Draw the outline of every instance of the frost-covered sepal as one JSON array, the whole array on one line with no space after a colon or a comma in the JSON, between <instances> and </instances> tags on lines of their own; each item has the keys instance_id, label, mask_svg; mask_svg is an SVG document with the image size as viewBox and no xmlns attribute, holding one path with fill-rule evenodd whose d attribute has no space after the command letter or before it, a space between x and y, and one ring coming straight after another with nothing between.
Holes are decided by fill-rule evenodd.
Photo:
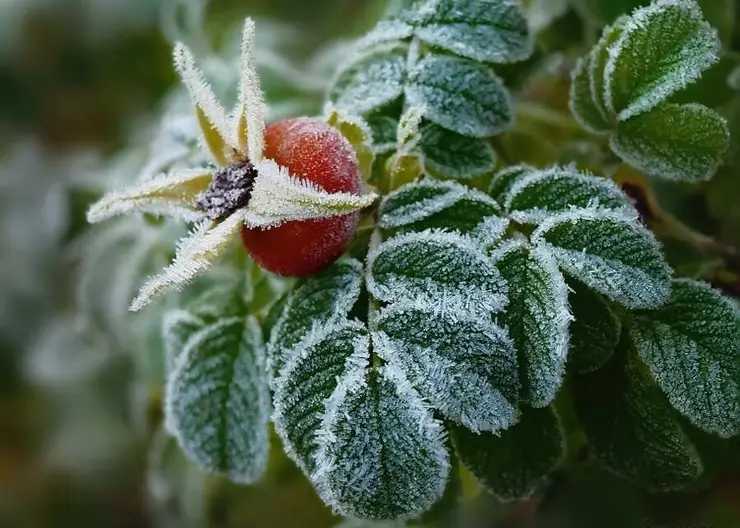
<instances>
[{"instance_id":1,"label":"frost-covered sepal","mask_svg":"<svg viewBox=\"0 0 740 528\"><path fill-rule=\"evenodd\" d=\"M470 0L463 2L452 0L428 0L420 5L416 5L399 15L399 19L414 27L414 35L422 41L433 46L479 62L509 63L524 60L533 52L533 42L529 35L527 22L520 3L507 0Z\"/></svg>"},{"instance_id":2,"label":"frost-covered sepal","mask_svg":"<svg viewBox=\"0 0 740 528\"><path fill-rule=\"evenodd\" d=\"M425 118L448 130L464 136L475 137L485 137L497 134L508 128L513 118L513 109L509 94L501 79L487 66L465 58L430 53L421 58L408 73L404 91L407 104L423 109Z\"/></svg>"},{"instance_id":3,"label":"frost-covered sepal","mask_svg":"<svg viewBox=\"0 0 740 528\"><path fill-rule=\"evenodd\" d=\"M706 180L712 177L729 146L730 134L726 120L715 111L698 104L673 104L665 103L654 108L649 112L636 116L619 123L610 141L611 149L625 161L650 175L678 181L693 181Z\"/></svg>"},{"instance_id":4,"label":"frost-covered sepal","mask_svg":"<svg viewBox=\"0 0 740 528\"><path fill-rule=\"evenodd\" d=\"M590 451L596 459L608 469L617 474L623 476L652 491L678 490L695 481L703 472L703 465L695 447L677 420L676 413L634 354L629 339L622 338L614 357L603 367L591 373L573 377L576 412L588 439Z\"/></svg>"},{"instance_id":5,"label":"frost-covered sepal","mask_svg":"<svg viewBox=\"0 0 740 528\"><path fill-rule=\"evenodd\" d=\"M166 397L165 417L168 430L177 438L182 448L204 470L225 474L233 481L247 483L256 481L264 472L267 462L268 446L269 392L264 360L264 351L259 327L255 319L250 316L222 319L202 329L190 338L168 382Z\"/></svg>"},{"instance_id":6,"label":"frost-covered sepal","mask_svg":"<svg viewBox=\"0 0 740 528\"><path fill-rule=\"evenodd\" d=\"M389 239L368 255L367 272L367 289L374 298L387 303L412 301L445 309L468 311L485 315L502 310L506 303L506 286L500 274L492 264L481 246L468 237L437 230L429 230L416 233L409 233Z\"/></svg>"},{"instance_id":7,"label":"frost-covered sepal","mask_svg":"<svg viewBox=\"0 0 740 528\"><path fill-rule=\"evenodd\" d=\"M291 175L285 167L281 167L273 160L266 159L255 165L258 173L244 215L244 221L248 226L264 228L277 226L288 221L316 219L344 215L358 211L370 205L377 199L377 194L370 192L360 195L342 192L329 193L315 185Z\"/></svg>"},{"instance_id":8,"label":"frost-covered sepal","mask_svg":"<svg viewBox=\"0 0 740 528\"><path fill-rule=\"evenodd\" d=\"M268 370L274 375L280 371L302 341L312 339L312 335L321 332L336 322L345 319L360 295L363 271L363 265L353 258L339 261L320 273L303 281L289 293L281 308L280 313L270 333L268 345Z\"/></svg>"},{"instance_id":9,"label":"frost-covered sepal","mask_svg":"<svg viewBox=\"0 0 740 528\"><path fill-rule=\"evenodd\" d=\"M164 174L141 183L134 187L108 193L90 207L87 213L87 222L96 223L117 216L137 212L171 216L191 221L203 218L203 212L195 207L196 197L207 189L212 179L212 171L208 169L195 169L193 170L179 170L168 174Z\"/></svg>"},{"instance_id":10,"label":"frost-covered sepal","mask_svg":"<svg viewBox=\"0 0 740 528\"><path fill-rule=\"evenodd\" d=\"M345 381L328 402L319 440L320 447L316 455L317 467L311 478L322 498L340 515L375 520L415 518L426 511L442 497L450 470L449 456L442 424L433 418L431 412L401 371L388 365L375 370L367 369Z\"/></svg>"},{"instance_id":11,"label":"frost-covered sepal","mask_svg":"<svg viewBox=\"0 0 740 528\"><path fill-rule=\"evenodd\" d=\"M647 7L636 10L625 22L619 38L609 49L609 58L604 67L605 96L608 107L622 121L650 110L684 87L698 79L703 71L718 61L721 45L716 31L704 19L700 8L694 0L657 0Z\"/></svg>"},{"instance_id":12,"label":"frost-covered sepal","mask_svg":"<svg viewBox=\"0 0 740 528\"><path fill-rule=\"evenodd\" d=\"M659 243L651 233L639 223L637 216L628 217L624 213L598 209L577 209L573 211L556 214L544 221L535 231L532 236L533 243L547 248L563 270L607 297L629 308L651 308L661 306L668 297L671 271L664 259Z\"/></svg>"},{"instance_id":13,"label":"frost-covered sepal","mask_svg":"<svg viewBox=\"0 0 740 528\"><path fill-rule=\"evenodd\" d=\"M629 332L638 353L649 369L671 404L700 428L723 437L728 437L740 434L740 318L731 301L705 284L686 279L672 281L670 297L665 305L656 310L638 312L630 324Z\"/></svg>"},{"instance_id":14,"label":"frost-covered sepal","mask_svg":"<svg viewBox=\"0 0 740 528\"><path fill-rule=\"evenodd\" d=\"M432 406L448 418L474 431L500 431L509 427L517 421L519 415L518 406L519 383L515 351L506 331L488 320L463 311L435 310L431 307L416 307L398 303L383 310L376 323L377 331L372 335L376 353L389 364L405 372L409 380Z\"/></svg>"},{"instance_id":15,"label":"frost-covered sepal","mask_svg":"<svg viewBox=\"0 0 740 528\"><path fill-rule=\"evenodd\" d=\"M507 211L515 222L537 224L556 213L568 211L574 208L592 208L609 209L623 212L627 215L634 215L635 211L627 197L617 185L609 179L577 171L574 167L556 167L532 172L517 179L504 195L504 205Z\"/></svg>"},{"instance_id":16,"label":"frost-covered sepal","mask_svg":"<svg viewBox=\"0 0 740 528\"><path fill-rule=\"evenodd\" d=\"M493 244L501 238L509 224L509 220L501 216L501 208L497 202L483 193L454 182L425 179L399 188L385 197L380 206L379 215L379 225L386 231L393 233L419 232L428 229L437 229L454 230L461 234L467 234L486 244Z\"/></svg>"},{"instance_id":17,"label":"frost-covered sepal","mask_svg":"<svg viewBox=\"0 0 740 528\"><path fill-rule=\"evenodd\" d=\"M507 328L517 351L523 400L535 407L544 407L553 400L563 381L569 341L569 324L572 318L568 306L568 292L565 280L553 258L545 248L532 248L521 242L504 243L494 254L496 265L507 282L509 289L509 302L505 312L499 317Z\"/></svg>"},{"instance_id":18,"label":"frost-covered sepal","mask_svg":"<svg viewBox=\"0 0 740 528\"><path fill-rule=\"evenodd\" d=\"M458 455L463 463L487 490L504 502L525 500L531 497L560 463L565 453L565 439L559 418L551 406L540 409L523 409L519 422L499 434L485 433L475 433L463 427L457 426L451 428L451 435Z\"/></svg>"}]
</instances>

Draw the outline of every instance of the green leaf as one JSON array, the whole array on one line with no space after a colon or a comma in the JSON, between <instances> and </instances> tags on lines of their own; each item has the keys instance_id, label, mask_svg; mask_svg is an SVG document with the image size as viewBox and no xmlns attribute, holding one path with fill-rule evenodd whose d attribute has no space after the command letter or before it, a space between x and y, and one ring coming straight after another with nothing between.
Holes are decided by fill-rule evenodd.
<instances>
[{"instance_id":1,"label":"green leaf","mask_svg":"<svg viewBox=\"0 0 740 528\"><path fill-rule=\"evenodd\" d=\"M673 410L659 389L635 358L624 358L624 351L631 352L629 340L623 340L620 344L620 354L614 358L604 367L592 373L574 378L575 402L578 416L588 438L590 449L595 458L614 473L630 479L652 491L666 491L680 489L698 478L704 469L694 447L677 421Z\"/></svg>"},{"instance_id":2,"label":"green leaf","mask_svg":"<svg viewBox=\"0 0 740 528\"><path fill-rule=\"evenodd\" d=\"M618 316L603 297L580 282L575 280L569 280L568 285L571 291L569 295L569 304L574 319L570 327L570 346L569 363L578 373L587 373L601 368L613 355L619 341L621 333L621 321Z\"/></svg>"},{"instance_id":3,"label":"green leaf","mask_svg":"<svg viewBox=\"0 0 740 528\"><path fill-rule=\"evenodd\" d=\"M184 310L176 309L165 314L162 323L162 332L164 348L165 362L165 370L168 375L174 370L178 360L185 348L186 343L191 337L205 326L205 322L199 317L188 311Z\"/></svg>"},{"instance_id":4,"label":"green leaf","mask_svg":"<svg viewBox=\"0 0 740 528\"><path fill-rule=\"evenodd\" d=\"M497 266L509 286L509 303L501 318L514 342L518 358L523 400L534 407L546 407L554 398L563 381L568 350L570 314L568 307L568 293L566 283L555 262L546 250L539 248L529 248L525 243L511 242L502 246L494 255Z\"/></svg>"},{"instance_id":5,"label":"green leaf","mask_svg":"<svg viewBox=\"0 0 740 528\"><path fill-rule=\"evenodd\" d=\"M429 229L444 229L470 235L484 244L493 244L501 238L509 224L508 220L499 216L501 212L499 205L487 195L454 182L426 179L402 187L388 195L381 204L379 224L385 230L394 233L419 232Z\"/></svg>"},{"instance_id":6,"label":"green leaf","mask_svg":"<svg viewBox=\"0 0 740 528\"><path fill-rule=\"evenodd\" d=\"M451 433L458 455L463 463L482 484L485 488L502 501L526 500L531 497L542 484L550 473L560 464L564 455L565 443L562 427L556 414L551 407L539 409L524 409L519 423L499 434L485 433L477 434L459 426L451 428Z\"/></svg>"},{"instance_id":7,"label":"green leaf","mask_svg":"<svg viewBox=\"0 0 740 528\"><path fill-rule=\"evenodd\" d=\"M495 174L488 191L489 194L502 202L510 188L521 178L538 169L534 166L526 164L521 164L507 167Z\"/></svg>"},{"instance_id":8,"label":"green leaf","mask_svg":"<svg viewBox=\"0 0 740 528\"><path fill-rule=\"evenodd\" d=\"M406 72L406 55L409 49L405 46L394 45L376 48L358 56L352 57L351 62L341 69L331 88L328 97L337 108L357 114L363 114L383 106L399 98L403 93L403 85Z\"/></svg>"},{"instance_id":9,"label":"green leaf","mask_svg":"<svg viewBox=\"0 0 740 528\"><path fill-rule=\"evenodd\" d=\"M658 0L649 6L636 10L626 22L620 38L609 50L609 60L605 67L605 89L607 105L623 121L652 109L671 95L698 79L703 71L719 60L720 43L716 32L703 18L700 8L693 0Z\"/></svg>"},{"instance_id":10,"label":"green leaf","mask_svg":"<svg viewBox=\"0 0 740 528\"><path fill-rule=\"evenodd\" d=\"M336 320L345 318L359 297L362 278L362 266L359 261L348 259L335 264L323 272L306 280L292 291L285 303L281 315L273 329L268 346L268 366L271 373L277 373L288 359L299 342L313 330L324 327Z\"/></svg>"},{"instance_id":11,"label":"green leaf","mask_svg":"<svg viewBox=\"0 0 740 528\"><path fill-rule=\"evenodd\" d=\"M418 233L410 233L395 237L383 243L368 256L367 289L377 299L387 303L412 301L431 306L442 306L484 314L502 310L506 302L506 285L483 249L469 238L451 233L430 230Z\"/></svg>"},{"instance_id":12,"label":"green leaf","mask_svg":"<svg viewBox=\"0 0 740 528\"><path fill-rule=\"evenodd\" d=\"M406 102L410 106L420 108L427 119L446 129L464 136L477 137L488 137L501 132L509 127L513 118L513 109L509 94L502 82L488 66L465 59L431 53L422 57L409 74L405 88Z\"/></svg>"},{"instance_id":13,"label":"green leaf","mask_svg":"<svg viewBox=\"0 0 740 528\"><path fill-rule=\"evenodd\" d=\"M326 413L326 403L341 382L365 371L370 359L367 331L362 324L343 320L314 335L302 344L300 351L296 353L281 371L274 383L274 410L273 421L287 453L303 471L310 475L316 468L314 457L319 446L317 435Z\"/></svg>"},{"instance_id":14,"label":"green leaf","mask_svg":"<svg viewBox=\"0 0 740 528\"><path fill-rule=\"evenodd\" d=\"M612 108L606 92L605 73L606 66L610 59L610 51L614 45L621 37L629 17L623 16L616 20L613 24L605 28L600 39L591 51L589 55L590 59L588 72L589 86L592 99L598 111L604 120L608 123L610 128L613 128L617 118Z\"/></svg>"},{"instance_id":15,"label":"green leaf","mask_svg":"<svg viewBox=\"0 0 740 528\"><path fill-rule=\"evenodd\" d=\"M504 204L512 219L517 222L537 224L556 213L569 211L574 208L594 208L611 209L634 215L634 209L625 194L612 180L585 173L580 173L573 167L556 167L532 172L517 179L506 194Z\"/></svg>"},{"instance_id":16,"label":"green leaf","mask_svg":"<svg viewBox=\"0 0 740 528\"><path fill-rule=\"evenodd\" d=\"M423 165L427 173L438 178L446 178L458 180L468 180L494 171L496 160L496 155L489 141L482 139L466 137L452 132L432 123L427 123L421 127L421 140L418 147L423 155Z\"/></svg>"},{"instance_id":17,"label":"green leaf","mask_svg":"<svg viewBox=\"0 0 740 528\"><path fill-rule=\"evenodd\" d=\"M630 326L630 333L637 351L672 405L700 428L724 437L740 434L740 319L732 303L708 285L687 279L673 280L669 301L658 310L638 312Z\"/></svg>"},{"instance_id":18,"label":"green leaf","mask_svg":"<svg viewBox=\"0 0 740 528\"><path fill-rule=\"evenodd\" d=\"M593 67L593 56L590 54L579 59L571 75L571 82L569 100L569 104L572 114L581 126L590 132L597 134L607 133L611 131L612 125L610 121L603 114L600 108L597 104L592 93L589 74Z\"/></svg>"},{"instance_id":19,"label":"green leaf","mask_svg":"<svg viewBox=\"0 0 740 528\"><path fill-rule=\"evenodd\" d=\"M412 388L401 372L387 366L360 376L355 376L343 383L327 404L328 412L324 419L317 458L317 469L312 478L322 498L339 514L366 519L379 520L414 518L428 510L443 494L449 473L450 465L442 424L434 420L425 403Z\"/></svg>"},{"instance_id":20,"label":"green leaf","mask_svg":"<svg viewBox=\"0 0 740 528\"><path fill-rule=\"evenodd\" d=\"M386 154L395 150L397 137L398 121L389 116L378 114L372 114L367 117L367 122L372 132L373 142L373 149L376 154Z\"/></svg>"},{"instance_id":21,"label":"green leaf","mask_svg":"<svg viewBox=\"0 0 740 528\"><path fill-rule=\"evenodd\" d=\"M647 113L633 117L619 124L610 142L611 149L626 162L651 175L681 181L692 181L707 180L716 172L718 165L729 146L730 137L727 122L715 111L698 104L689 104L679 105L666 103L655 108Z\"/></svg>"},{"instance_id":22,"label":"green leaf","mask_svg":"<svg viewBox=\"0 0 740 528\"><path fill-rule=\"evenodd\" d=\"M521 61L530 56L533 50L533 43L529 36L527 22L520 4L506 0L469 0L462 2L455 0L428 0L400 14L402 19L415 27L414 35L423 42L479 62L507 63Z\"/></svg>"},{"instance_id":23,"label":"green leaf","mask_svg":"<svg viewBox=\"0 0 740 528\"><path fill-rule=\"evenodd\" d=\"M561 268L593 289L628 308L650 308L660 306L668 297L670 269L665 261L659 244L651 232L644 228L636 218L628 218L623 213L603 210L581 209L555 215L543 222L532 235L532 241L537 245L544 245L554 256Z\"/></svg>"},{"instance_id":24,"label":"green leaf","mask_svg":"<svg viewBox=\"0 0 740 528\"><path fill-rule=\"evenodd\" d=\"M250 483L260 478L266 468L268 447L269 393L260 328L253 317L230 317L209 325L190 338L170 378L167 389L165 414L167 427L178 440L183 449L204 470L226 474L234 482Z\"/></svg>"},{"instance_id":25,"label":"green leaf","mask_svg":"<svg viewBox=\"0 0 740 528\"><path fill-rule=\"evenodd\" d=\"M406 373L410 381L430 404L445 416L475 431L483 430L496 432L509 427L517 421L519 412L517 407L519 386L515 351L505 331L485 319L463 311L422 309L401 302L383 310L376 324L377 330L373 337L376 353L390 365Z\"/></svg>"}]
</instances>

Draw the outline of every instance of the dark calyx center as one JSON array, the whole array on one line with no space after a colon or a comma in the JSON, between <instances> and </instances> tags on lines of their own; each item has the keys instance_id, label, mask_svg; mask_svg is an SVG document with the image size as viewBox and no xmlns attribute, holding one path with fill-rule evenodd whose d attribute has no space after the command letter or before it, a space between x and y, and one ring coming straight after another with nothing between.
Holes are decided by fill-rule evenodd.
<instances>
[{"instance_id":1,"label":"dark calyx center","mask_svg":"<svg viewBox=\"0 0 740 528\"><path fill-rule=\"evenodd\" d=\"M257 171L249 161L243 161L220 169L215 172L208 189L197 197L196 203L211 219L219 221L223 220L239 209L246 207L250 199Z\"/></svg>"}]
</instances>

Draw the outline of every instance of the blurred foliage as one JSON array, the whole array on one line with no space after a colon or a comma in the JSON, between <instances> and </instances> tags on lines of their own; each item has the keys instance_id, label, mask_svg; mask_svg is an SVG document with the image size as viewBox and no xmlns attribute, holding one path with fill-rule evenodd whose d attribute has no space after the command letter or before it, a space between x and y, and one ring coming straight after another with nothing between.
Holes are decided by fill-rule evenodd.
<instances>
[{"instance_id":1,"label":"blurred foliage","mask_svg":"<svg viewBox=\"0 0 740 528\"><path fill-rule=\"evenodd\" d=\"M169 50L181 21L161 20L173 0L6 0L0 3L0 392L0 525L12 527L166 527L211 526L227 527L334 526L340 523L317 498L309 483L279 449L273 449L268 475L258 486L240 487L200 473L160 431L163 366L160 359L158 318L148 311L146 320L126 313L126 303L140 276L169 259L178 226L131 219L90 231L83 220L86 206L104 190L138 176L138 168L148 160L155 171L193 154L188 145L161 142L160 117L179 105ZM735 139L726 164L712 181L689 186L654 182L624 165L575 123L568 109L569 75L575 60L598 38L600 27L642 0L572 0L564 2L529 0L524 3L537 12L538 49L531 60L500 69L509 86L519 90L516 128L494 139L501 163L575 163L581 168L610 173L636 201L645 221L663 239L671 263L683 274L705 279L740 299L740 141ZM740 526L740 442L724 441L717 462L726 477L698 494L646 495L628 483L583 463L556 474L548 491L512 508L483 495L461 469L462 502L446 522L448 526L568 527L687 526ZM384 10L405 3L397 0L212 0L205 11L206 46L228 54L234 31L246 14L265 21L261 74L274 116L318 113L325 84L342 49L341 42L366 30ZM729 120L734 138L740 137L740 93L725 81L740 62L739 0L701 0L730 54L692 91ZM215 59L209 72L226 91L236 73ZM103 274L80 284L84 260L96 253ZM136 269L127 285L110 284L117 265ZM120 262L121 248L138 247L140 260ZM267 278L257 286L266 296L275 294ZM160 156L177 148L176 160L165 160ZM175 126L189 127L186 117Z\"/></svg>"}]
</instances>

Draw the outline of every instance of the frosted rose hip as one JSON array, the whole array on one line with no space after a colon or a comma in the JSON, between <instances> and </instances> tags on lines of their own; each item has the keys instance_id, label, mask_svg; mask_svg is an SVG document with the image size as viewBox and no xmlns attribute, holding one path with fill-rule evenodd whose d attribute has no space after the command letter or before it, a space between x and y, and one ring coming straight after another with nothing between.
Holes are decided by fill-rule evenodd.
<instances>
[{"instance_id":1,"label":"frosted rose hip","mask_svg":"<svg viewBox=\"0 0 740 528\"><path fill-rule=\"evenodd\" d=\"M345 192L359 195L361 190L361 176L355 154L349 142L335 129L322 121L306 118L294 118L279 121L268 126L265 133L265 157L288 169L293 176L312 182L326 192ZM247 250L261 267L283 276L302 276L314 274L333 262L343 254L353 236L359 222L359 213L330 217L316 220L290 221L269 229L243 227L242 240Z\"/></svg>"}]
</instances>

